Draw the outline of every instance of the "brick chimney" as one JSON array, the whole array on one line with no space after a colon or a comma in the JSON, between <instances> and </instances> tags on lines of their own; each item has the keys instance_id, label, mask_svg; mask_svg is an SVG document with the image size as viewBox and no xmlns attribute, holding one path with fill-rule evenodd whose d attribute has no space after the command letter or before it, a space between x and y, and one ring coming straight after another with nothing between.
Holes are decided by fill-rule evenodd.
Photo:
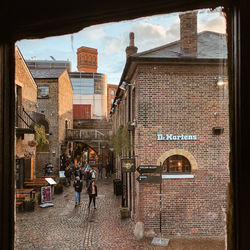
<instances>
[{"instance_id":1,"label":"brick chimney","mask_svg":"<svg viewBox=\"0 0 250 250\"><path fill-rule=\"evenodd\" d=\"M195 56L197 52L197 12L186 12L188 13L181 14L179 15L180 21L180 42L181 50L183 54Z\"/></svg>"},{"instance_id":2,"label":"brick chimney","mask_svg":"<svg viewBox=\"0 0 250 250\"><path fill-rule=\"evenodd\" d=\"M137 53L138 48L134 46L134 33L132 32L131 31L129 35L130 41L129 45L126 49L126 55L127 59L130 55Z\"/></svg>"},{"instance_id":3,"label":"brick chimney","mask_svg":"<svg viewBox=\"0 0 250 250\"><path fill-rule=\"evenodd\" d=\"M97 49L86 47L83 46L77 49L77 65L78 71L93 73L96 73L97 71L97 61L98 53Z\"/></svg>"}]
</instances>

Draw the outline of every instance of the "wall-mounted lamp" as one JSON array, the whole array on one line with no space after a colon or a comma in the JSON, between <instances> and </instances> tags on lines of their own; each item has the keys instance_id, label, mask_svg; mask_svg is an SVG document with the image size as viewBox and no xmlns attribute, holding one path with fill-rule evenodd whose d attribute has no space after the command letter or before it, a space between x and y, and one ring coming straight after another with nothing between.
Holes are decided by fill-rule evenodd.
<instances>
[{"instance_id":1,"label":"wall-mounted lamp","mask_svg":"<svg viewBox=\"0 0 250 250\"><path fill-rule=\"evenodd\" d=\"M128 126L128 130L131 131L133 131L136 126L136 120L134 119L132 123Z\"/></svg>"},{"instance_id":2,"label":"wall-mounted lamp","mask_svg":"<svg viewBox=\"0 0 250 250\"><path fill-rule=\"evenodd\" d=\"M122 86L119 86L120 89L125 90L126 84L126 82L124 80L121 85Z\"/></svg>"},{"instance_id":3,"label":"wall-mounted lamp","mask_svg":"<svg viewBox=\"0 0 250 250\"><path fill-rule=\"evenodd\" d=\"M113 113L114 111L114 107L112 107L110 112Z\"/></svg>"},{"instance_id":4,"label":"wall-mounted lamp","mask_svg":"<svg viewBox=\"0 0 250 250\"><path fill-rule=\"evenodd\" d=\"M114 103L115 107L116 106L120 103L120 99L116 99Z\"/></svg>"},{"instance_id":5,"label":"wall-mounted lamp","mask_svg":"<svg viewBox=\"0 0 250 250\"><path fill-rule=\"evenodd\" d=\"M223 80L222 76L219 76L215 78L216 82L216 83L218 86L222 86L226 84L226 81Z\"/></svg>"},{"instance_id":6,"label":"wall-mounted lamp","mask_svg":"<svg viewBox=\"0 0 250 250\"><path fill-rule=\"evenodd\" d=\"M135 127L136 125L136 120L134 119L132 123L130 124Z\"/></svg>"}]
</instances>

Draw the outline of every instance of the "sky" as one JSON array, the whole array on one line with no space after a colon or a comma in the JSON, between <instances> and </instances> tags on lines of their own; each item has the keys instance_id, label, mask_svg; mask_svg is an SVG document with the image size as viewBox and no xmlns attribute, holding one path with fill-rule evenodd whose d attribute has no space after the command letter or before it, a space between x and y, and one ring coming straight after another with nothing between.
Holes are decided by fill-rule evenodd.
<instances>
[{"instance_id":1,"label":"sky","mask_svg":"<svg viewBox=\"0 0 250 250\"><path fill-rule=\"evenodd\" d=\"M21 40L16 43L25 59L52 60L50 56L54 57L57 60L68 60L72 62L72 71L77 71L77 57L76 53L78 48L82 46L94 48L98 49L98 67L97 72L107 74L107 79L109 84L119 84L120 79L126 62L126 55L125 50L129 43L129 33L134 31L135 37L135 46L138 47L138 52L140 52L158 47L180 39L180 28L179 13L170 14L150 16L127 21L109 23L91 26L76 33L61 36L51 37L40 39ZM225 33L226 25L225 19L219 7L213 11L206 9L198 10L198 32L206 30L222 33Z\"/></svg>"}]
</instances>

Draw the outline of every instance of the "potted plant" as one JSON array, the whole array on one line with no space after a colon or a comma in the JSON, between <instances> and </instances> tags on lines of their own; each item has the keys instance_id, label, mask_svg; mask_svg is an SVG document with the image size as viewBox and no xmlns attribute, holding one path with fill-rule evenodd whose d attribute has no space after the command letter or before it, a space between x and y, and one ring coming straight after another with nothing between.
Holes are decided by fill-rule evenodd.
<instances>
[{"instance_id":1,"label":"potted plant","mask_svg":"<svg viewBox=\"0 0 250 250\"><path fill-rule=\"evenodd\" d=\"M28 145L32 147L36 146L37 144L35 140L30 140L32 141L28 141Z\"/></svg>"},{"instance_id":2,"label":"potted plant","mask_svg":"<svg viewBox=\"0 0 250 250\"><path fill-rule=\"evenodd\" d=\"M24 211L34 211L35 205L35 200L31 198L25 198L24 202L23 203Z\"/></svg>"}]
</instances>

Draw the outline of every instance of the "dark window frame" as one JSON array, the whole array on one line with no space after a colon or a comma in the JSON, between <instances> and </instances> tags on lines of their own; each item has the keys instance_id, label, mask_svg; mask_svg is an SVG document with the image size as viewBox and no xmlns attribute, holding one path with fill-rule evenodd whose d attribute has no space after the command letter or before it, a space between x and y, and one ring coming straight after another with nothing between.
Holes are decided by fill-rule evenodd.
<instances>
[{"instance_id":1,"label":"dark window frame","mask_svg":"<svg viewBox=\"0 0 250 250\"><path fill-rule=\"evenodd\" d=\"M248 0L233 0L217 1L213 0L195 1L191 1L186 0L169 2L171 1L158 1L152 4L139 2L143 8L137 8L138 2L134 1L130 2L118 2L117 6L111 1L105 2L105 11L113 11L112 16L90 13L92 20L84 26L89 26L93 24L122 20L167 12L190 10L196 8L204 8L227 4L228 22L229 31L228 36L230 40L229 49L230 79L231 83L230 90L230 109L231 147L230 162L232 186L230 188L230 195L232 210L228 212L231 216L231 245L228 245L228 249L248 249L250 240L249 233L249 228L250 220L249 211L250 207L247 198L249 194L249 177L250 171L248 164L250 160L249 147L250 138L249 133L250 122L248 117L249 101L249 75L248 62L250 59L250 40L248 35L249 29L247 24L250 20L250 10ZM55 35L64 34L66 26L67 33L76 32L84 21L81 20L91 20L84 17L84 11L79 11L81 6L74 7L75 11L64 10L71 16L63 20L61 11L59 21L55 16L57 6L53 9L51 5L49 10L45 16L38 13L35 17L36 23L31 21L32 16L28 17L23 13L22 9L17 13L16 11L21 3L29 12L33 6L26 7L24 3L18 2L11 3L3 2L4 10L1 14L1 30L4 35L0 39L0 141L1 139L0 150L1 154L0 163L0 249L13 249L14 235L14 169L15 165L14 158L14 137L15 107L13 104L15 100L14 95L14 45L15 41L28 37L41 37ZM18 26L13 17L16 12L18 15ZM84 1L82 9L86 9L88 7ZM31 24L29 26L21 21L26 20ZM41 8L43 6L47 8L48 5L43 2ZM104 7L100 2L100 8ZM73 27L72 23L78 24ZM25 16L22 20L21 15ZM99 5L95 3L97 8Z\"/></svg>"},{"instance_id":2,"label":"dark window frame","mask_svg":"<svg viewBox=\"0 0 250 250\"><path fill-rule=\"evenodd\" d=\"M191 174L192 172L192 167L190 162L185 156L176 154L170 156L164 161L163 166L163 174ZM178 163L181 162L181 172L180 170L179 172L180 166L171 166L171 165L173 161L178 161ZM176 171L169 169L172 168L179 169ZM185 171L185 167L187 167L190 169L187 171ZM166 164L166 170L164 167Z\"/></svg>"}]
</instances>

